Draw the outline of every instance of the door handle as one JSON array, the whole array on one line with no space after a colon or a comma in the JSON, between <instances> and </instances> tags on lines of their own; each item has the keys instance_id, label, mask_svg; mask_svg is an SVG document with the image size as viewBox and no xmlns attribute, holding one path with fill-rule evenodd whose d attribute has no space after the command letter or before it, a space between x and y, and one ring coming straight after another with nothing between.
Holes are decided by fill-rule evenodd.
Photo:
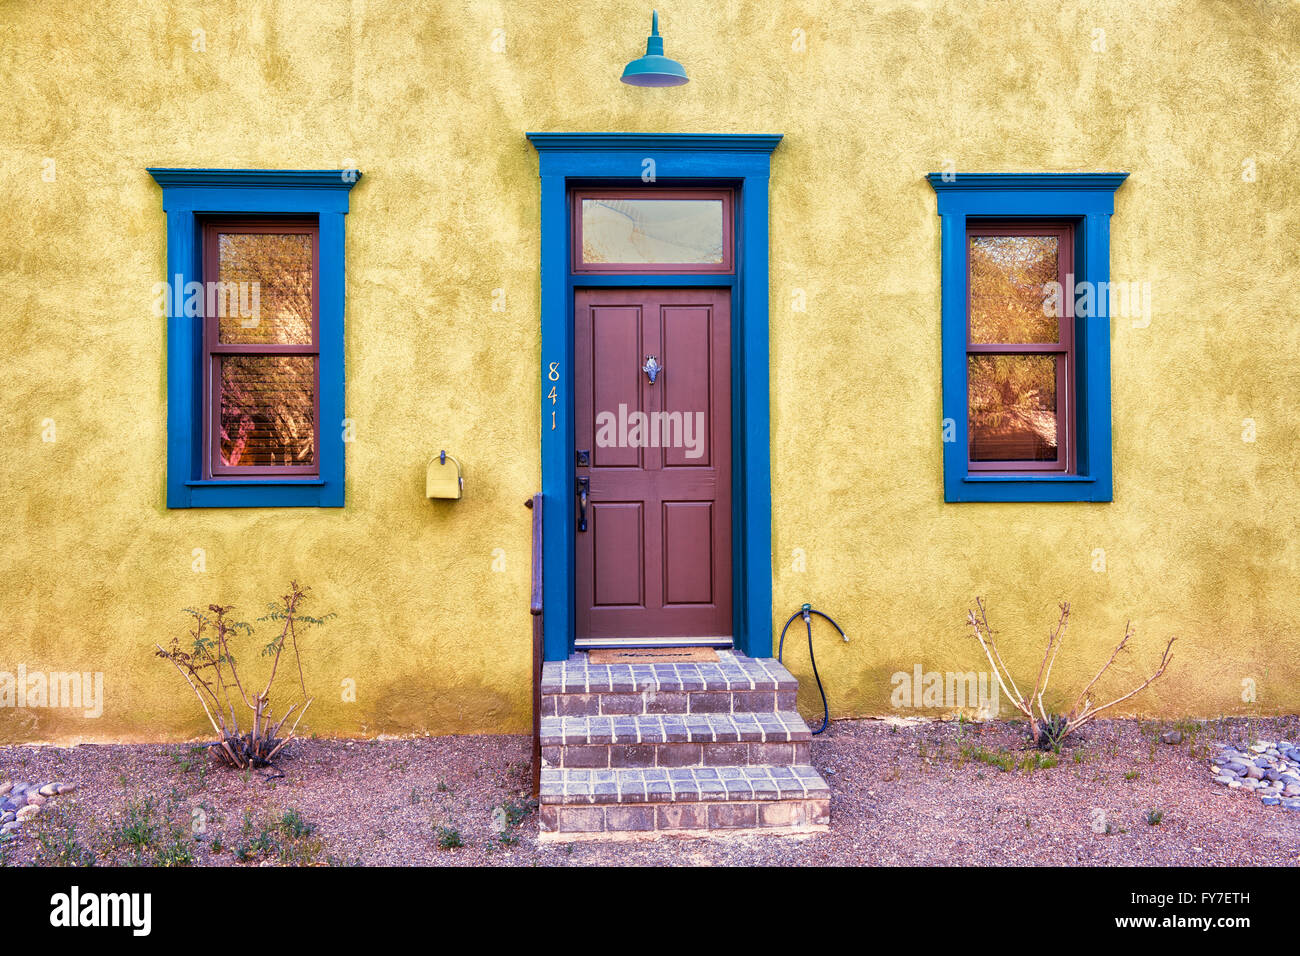
<instances>
[{"instance_id":1,"label":"door handle","mask_svg":"<svg viewBox=\"0 0 1300 956\"><path fill-rule=\"evenodd\" d=\"M578 532L587 532L587 511L589 496L589 477L581 476L576 479L576 488L579 509L578 516Z\"/></svg>"}]
</instances>

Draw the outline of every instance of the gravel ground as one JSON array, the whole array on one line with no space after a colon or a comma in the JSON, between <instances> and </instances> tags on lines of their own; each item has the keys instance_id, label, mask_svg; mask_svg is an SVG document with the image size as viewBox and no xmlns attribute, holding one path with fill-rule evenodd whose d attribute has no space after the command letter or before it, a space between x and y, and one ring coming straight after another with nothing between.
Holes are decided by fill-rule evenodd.
<instances>
[{"instance_id":1,"label":"gravel ground","mask_svg":"<svg viewBox=\"0 0 1300 956\"><path fill-rule=\"evenodd\" d=\"M291 864L441 865L822 865L1033 864L1082 865L1295 865L1300 863L1300 815L1215 784L1206 767L1212 741L1300 740L1300 717L1183 723L1184 741L1170 746L1157 740L1173 724L1096 721L1054 767L1006 770L989 761L1025 759L1014 724L923 723L905 726L874 720L838 721L813 743L813 759L833 788L831 832L806 838L754 837L605 844L537 845L536 816L527 803L529 741L525 737L485 735L374 741L306 740L293 744L274 772L245 774L211 767L205 752L190 745L100 745L0 748L0 779L75 782L76 792L53 798L0 854L5 865L41 864L93 852L99 864L164 863L241 866ZM1151 809L1163 813L1157 824L1147 823ZM201 839L189 837L196 819Z\"/></svg>"}]
</instances>

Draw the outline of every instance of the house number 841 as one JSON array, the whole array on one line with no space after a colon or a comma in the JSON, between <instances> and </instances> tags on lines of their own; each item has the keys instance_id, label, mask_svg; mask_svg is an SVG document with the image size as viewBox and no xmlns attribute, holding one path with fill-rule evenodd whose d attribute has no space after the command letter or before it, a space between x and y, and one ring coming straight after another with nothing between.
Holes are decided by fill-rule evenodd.
<instances>
[{"instance_id":1,"label":"house number 841","mask_svg":"<svg viewBox=\"0 0 1300 956\"><path fill-rule=\"evenodd\" d=\"M550 362L547 377L550 382L557 382L560 377L558 369L558 362ZM552 385L546 397L549 398L554 407L557 403L558 398L557 391L557 387ZM556 412L553 407L551 414L551 430L556 430Z\"/></svg>"}]
</instances>

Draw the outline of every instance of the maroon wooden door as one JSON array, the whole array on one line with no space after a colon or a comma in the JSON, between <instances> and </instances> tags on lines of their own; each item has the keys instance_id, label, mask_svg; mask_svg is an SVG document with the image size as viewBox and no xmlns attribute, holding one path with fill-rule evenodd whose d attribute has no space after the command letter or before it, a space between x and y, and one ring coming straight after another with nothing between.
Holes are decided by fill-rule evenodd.
<instances>
[{"instance_id":1,"label":"maroon wooden door","mask_svg":"<svg viewBox=\"0 0 1300 956\"><path fill-rule=\"evenodd\" d=\"M576 636L578 645L615 642L648 643L657 638L732 640L730 348L729 291L705 289L600 289L575 293L575 393L577 477L590 480L585 529L576 531ZM653 381L645 369L652 355L660 368ZM580 519L581 505L575 502L575 522Z\"/></svg>"}]
</instances>

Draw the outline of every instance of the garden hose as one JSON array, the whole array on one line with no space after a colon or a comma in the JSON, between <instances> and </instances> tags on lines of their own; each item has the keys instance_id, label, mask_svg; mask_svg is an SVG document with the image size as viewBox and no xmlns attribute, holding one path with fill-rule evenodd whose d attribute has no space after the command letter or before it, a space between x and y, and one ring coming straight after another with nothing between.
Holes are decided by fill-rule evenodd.
<instances>
[{"instance_id":1,"label":"garden hose","mask_svg":"<svg viewBox=\"0 0 1300 956\"><path fill-rule=\"evenodd\" d=\"M829 710L827 698L816 664L812 640L812 615L816 614L827 620L847 643L849 639L841 627L828 615L812 608L810 604L806 603L787 620L782 630L778 652L778 663L782 662L785 635L791 623L798 617L802 616L807 627L809 655L814 675L823 704L823 721L816 729L812 730L812 735L817 735L823 732L829 724Z\"/></svg>"}]
</instances>

